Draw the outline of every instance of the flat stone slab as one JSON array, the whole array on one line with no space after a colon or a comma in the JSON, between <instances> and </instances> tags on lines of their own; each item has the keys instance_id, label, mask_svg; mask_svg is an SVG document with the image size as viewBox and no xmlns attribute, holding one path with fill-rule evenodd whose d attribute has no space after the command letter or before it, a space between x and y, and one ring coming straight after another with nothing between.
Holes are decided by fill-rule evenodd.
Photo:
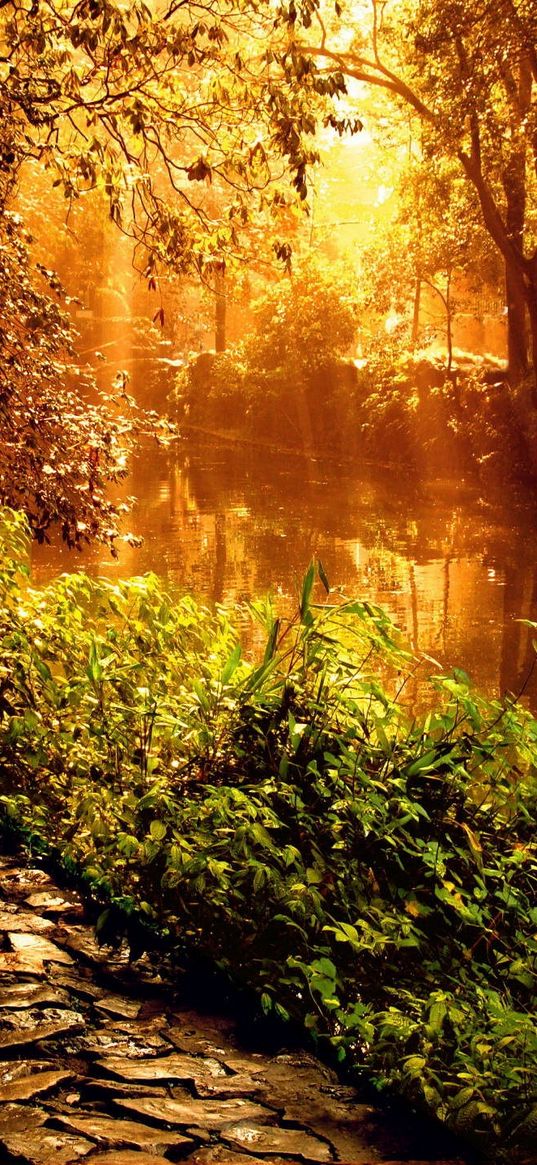
<instances>
[{"instance_id":1,"label":"flat stone slab","mask_svg":"<svg viewBox=\"0 0 537 1165\"><path fill-rule=\"evenodd\" d=\"M71 965L75 961L68 953L47 939L32 933L20 933L11 931L7 934L13 951L41 962L52 962Z\"/></svg>"},{"instance_id":2,"label":"flat stone slab","mask_svg":"<svg viewBox=\"0 0 537 1165\"><path fill-rule=\"evenodd\" d=\"M40 1005L53 1004L59 1007L66 1006L68 1002L67 996L63 995L47 984L19 983L0 989L0 1010L7 1009L29 1009Z\"/></svg>"},{"instance_id":3,"label":"flat stone slab","mask_svg":"<svg viewBox=\"0 0 537 1165\"><path fill-rule=\"evenodd\" d=\"M12 912L5 909L0 909L0 931L7 932L24 932L38 934L53 930L55 926L53 922L33 914L29 911L19 911L18 909Z\"/></svg>"},{"instance_id":4,"label":"flat stone slab","mask_svg":"<svg viewBox=\"0 0 537 1165\"><path fill-rule=\"evenodd\" d=\"M106 1026L90 1032L82 1038L81 1045L85 1050L124 1064L137 1059L154 1057L162 1051L170 1051L169 1044L157 1033L146 1036L142 1029L139 1033L134 1027L130 1033L120 1032L117 1025ZM125 1079L140 1078L126 1072Z\"/></svg>"},{"instance_id":5,"label":"flat stone slab","mask_svg":"<svg viewBox=\"0 0 537 1165\"><path fill-rule=\"evenodd\" d=\"M23 1030L16 1030L0 1032L0 1049L22 1047L65 1034L72 1034L83 1029L84 1022L82 1017L71 1012L66 1012L66 1018L62 1021L36 1024Z\"/></svg>"},{"instance_id":6,"label":"flat stone slab","mask_svg":"<svg viewBox=\"0 0 537 1165\"><path fill-rule=\"evenodd\" d=\"M66 1126L68 1130L85 1135L99 1143L103 1142L131 1148L154 1148L192 1144L192 1139L176 1132L171 1132L128 1119L116 1119L89 1112L74 1116L58 1116L56 1119Z\"/></svg>"},{"instance_id":7,"label":"flat stone slab","mask_svg":"<svg viewBox=\"0 0 537 1165\"><path fill-rule=\"evenodd\" d=\"M25 903L33 909L55 917L67 914L82 917L83 913L83 907L81 901L77 898L72 900L54 892L44 891L40 891L32 894L25 899Z\"/></svg>"},{"instance_id":8,"label":"flat stone slab","mask_svg":"<svg viewBox=\"0 0 537 1165\"><path fill-rule=\"evenodd\" d=\"M55 938L58 943L91 964L99 966L107 963L109 958L104 948L99 946L88 927L84 926L71 926L64 925L56 927Z\"/></svg>"},{"instance_id":9,"label":"flat stone slab","mask_svg":"<svg viewBox=\"0 0 537 1165\"><path fill-rule=\"evenodd\" d=\"M173 1013L171 1025L167 1034L170 1040L180 1051L194 1053L227 1057L240 1054L237 1050L239 1045L233 1029L233 1024L225 1017L207 1017L191 1010Z\"/></svg>"},{"instance_id":10,"label":"flat stone slab","mask_svg":"<svg viewBox=\"0 0 537 1165\"><path fill-rule=\"evenodd\" d=\"M197 1126L203 1129L218 1130L247 1121L260 1121L273 1119L275 1114L268 1109L249 1101L241 1099L223 1100L219 1102L196 1099L189 1100L141 1098L137 1100L116 1099L115 1104L119 1107L154 1120L182 1127Z\"/></svg>"},{"instance_id":11,"label":"flat stone slab","mask_svg":"<svg viewBox=\"0 0 537 1165\"><path fill-rule=\"evenodd\" d=\"M10 1103L0 1108L0 1139L12 1131L27 1131L35 1129L44 1124L50 1114L37 1106L30 1107L14 1103Z\"/></svg>"},{"instance_id":12,"label":"flat stone slab","mask_svg":"<svg viewBox=\"0 0 537 1165\"><path fill-rule=\"evenodd\" d=\"M238 1148L263 1154L281 1154L295 1156L306 1162L329 1162L333 1160L330 1146L307 1132L295 1129L268 1127L261 1127L251 1124L243 1124L223 1131L222 1136L227 1143Z\"/></svg>"},{"instance_id":13,"label":"flat stone slab","mask_svg":"<svg viewBox=\"0 0 537 1165\"><path fill-rule=\"evenodd\" d=\"M39 978L45 978L45 967L42 959L11 950L12 951L0 951L0 974L19 975L29 975Z\"/></svg>"},{"instance_id":14,"label":"flat stone slab","mask_svg":"<svg viewBox=\"0 0 537 1165\"><path fill-rule=\"evenodd\" d=\"M35 1096L40 1096L49 1092L64 1080L70 1080L73 1072L65 1072L56 1068L49 1072L35 1072L24 1075L17 1074L15 1079L7 1080L8 1073L2 1073L2 1079L0 1085L0 1101L33 1100ZM24 1067L28 1067L27 1063Z\"/></svg>"},{"instance_id":15,"label":"flat stone slab","mask_svg":"<svg viewBox=\"0 0 537 1165\"><path fill-rule=\"evenodd\" d=\"M102 998L106 993L104 989L93 983L91 979L86 979L80 973L75 977L68 974L58 974L55 978L55 982L60 988L65 989L79 995L81 998L93 1000Z\"/></svg>"},{"instance_id":16,"label":"flat stone slab","mask_svg":"<svg viewBox=\"0 0 537 1165\"><path fill-rule=\"evenodd\" d=\"M79 1085L86 1092L90 1094L96 1093L102 1096L135 1097L139 1096L148 1097L166 1097L170 1095L166 1088L157 1086L150 1082L145 1085L128 1083L123 1081L86 1077Z\"/></svg>"},{"instance_id":17,"label":"flat stone slab","mask_svg":"<svg viewBox=\"0 0 537 1165\"><path fill-rule=\"evenodd\" d=\"M224 1145L219 1144L198 1149L186 1158L188 1165L304 1165L297 1159L284 1158L276 1156L259 1157L229 1149ZM434 1165L443 1165L443 1163L434 1163ZM352 1163L346 1163L346 1165L352 1165Z\"/></svg>"},{"instance_id":18,"label":"flat stone slab","mask_svg":"<svg viewBox=\"0 0 537 1165\"><path fill-rule=\"evenodd\" d=\"M56 893L57 889L49 876L42 868L27 868L16 866L0 871L0 889L4 894L17 899L24 899L35 891L47 889L50 893Z\"/></svg>"},{"instance_id":19,"label":"flat stone slab","mask_svg":"<svg viewBox=\"0 0 537 1165\"><path fill-rule=\"evenodd\" d=\"M261 1080L243 1075L222 1075L217 1076L195 1077L194 1082L196 1093L201 1098L219 1097L223 1099L244 1096L266 1096L269 1101L269 1087Z\"/></svg>"},{"instance_id":20,"label":"flat stone slab","mask_svg":"<svg viewBox=\"0 0 537 1165\"><path fill-rule=\"evenodd\" d=\"M121 1057L105 1057L100 1060L100 1067L121 1079L139 1081L143 1080L191 1082L204 1081L208 1078L222 1077L226 1078L225 1070L218 1060L210 1060L172 1053L171 1055L146 1059L125 1059Z\"/></svg>"},{"instance_id":21,"label":"flat stone slab","mask_svg":"<svg viewBox=\"0 0 537 1165\"><path fill-rule=\"evenodd\" d=\"M136 1001L125 997L113 995L108 995L101 998L96 1004L96 1010L121 1018L131 1019L137 1019L142 1006L141 1001Z\"/></svg>"},{"instance_id":22,"label":"flat stone slab","mask_svg":"<svg viewBox=\"0 0 537 1165\"><path fill-rule=\"evenodd\" d=\"M169 1159L140 1151L127 1150L114 1150L92 1155L91 1160L91 1165L170 1165ZM188 1160L192 1160L189 1156Z\"/></svg>"},{"instance_id":23,"label":"flat stone slab","mask_svg":"<svg viewBox=\"0 0 537 1165\"><path fill-rule=\"evenodd\" d=\"M370 1143L376 1132L371 1120L374 1111L370 1106L359 1104L344 1104L336 1098L309 1090L301 1100L294 1100L284 1108L284 1118L286 1122L307 1126L316 1135L330 1142L335 1149L340 1161L351 1161L357 1165L368 1165L379 1160L379 1154Z\"/></svg>"},{"instance_id":24,"label":"flat stone slab","mask_svg":"<svg viewBox=\"0 0 537 1165\"><path fill-rule=\"evenodd\" d=\"M62 1133L43 1127L50 1116L44 1109L19 1104L7 1104L0 1108L0 1145L15 1157L20 1157L29 1165L47 1165L51 1162L55 1165L71 1165L91 1150L95 1146L92 1142L66 1133Z\"/></svg>"},{"instance_id":25,"label":"flat stone slab","mask_svg":"<svg viewBox=\"0 0 537 1165\"><path fill-rule=\"evenodd\" d=\"M80 1158L84 1158L94 1147L94 1142L73 1135L46 1128L41 1128L29 1133L15 1133L4 1139L2 1143L11 1154L20 1156L29 1165L73 1165Z\"/></svg>"}]
</instances>

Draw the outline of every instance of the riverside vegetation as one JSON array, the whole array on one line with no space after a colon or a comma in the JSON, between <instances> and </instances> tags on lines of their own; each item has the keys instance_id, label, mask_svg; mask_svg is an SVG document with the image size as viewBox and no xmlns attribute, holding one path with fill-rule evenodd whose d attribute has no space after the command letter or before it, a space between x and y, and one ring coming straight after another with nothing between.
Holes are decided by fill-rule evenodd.
<instances>
[{"instance_id":1,"label":"riverside vegetation","mask_svg":"<svg viewBox=\"0 0 537 1165\"><path fill-rule=\"evenodd\" d=\"M428 675L429 710L413 714L405 697L419 668L381 609L359 602L333 603L321 564L310 565L295 616L278 619L269 600L251 605L267 636L263 655L253 664L244 660L235 630L223 610L212 614L187 598L171 602L153 575L115 584L67 574L42 589L31 588L27 575L27 528L22 516L2 511L0 700L3 825L84 878L102 907L96 927L103 942L119 941L125 931L140 946L139 917L154 931L211 960L239 986L254 991L264 1012L303 1025L320 1047L354 1073L421 1106L496 1160L530 1159L537 1121L535 996L537 852L535 847L537 722L515 699L487 700L476 695L464 673ZM312 601L324 585L324 602Z\"/></svg>"},{"instance_id":2,"label":"riverside vegetation","mask_svg":"<svg viewBox=\"0 0 537 1165\"><path fill-rule=\"evenodd\" d=\"M465 473L486 483L537 480L537 420L530 379L509 387L501 369L470 364L448 372L442 361L425 352L414 351L399 330L391 338L383 331L366 339L367 313L360 301L356 278L342 267L333 270L326 262L311 258L296 263L292 276L267 289L251 306L250 330L245 338L230 345L224 353L205 353L190 360L179 373L169 403L180 424L212 429L257 441L260 435L278 445L300 446L342 456L394 462L410 474L436 477L441 473ZM356 362L348 358L355 347L359 324L366 359Z\"/></svg>"}]
</instances>

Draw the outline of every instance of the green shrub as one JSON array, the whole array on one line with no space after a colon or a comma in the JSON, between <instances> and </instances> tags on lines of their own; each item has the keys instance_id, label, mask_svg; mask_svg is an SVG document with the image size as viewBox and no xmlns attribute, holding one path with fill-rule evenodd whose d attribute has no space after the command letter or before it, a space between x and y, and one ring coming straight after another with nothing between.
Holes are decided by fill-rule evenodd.
<instances>
[{"instance_id":1,"label":"green shrub","mask_svg":"<svg viewBox=\"0 0 537 1165\"><path fill-rule=\"evenodd\" d=\"M339 368L343 358L351 351L356 338L357 320L352 277L315 259L309 259L267 289L253 305L251 330L244 339L230 346L228 350L211 358L205 353L181 372L175 396L180 414L184 411L190 420L240 426L282 437L287 428L290 436L304 430L304 417L309 430L318 419L320 435L326 435L340 382Z\"/></svg>"},{"instance_id":2,"label":"green shrub","mask_svg":"<svg viewBox=\"0 0 537 1165\"><path fill-rule=\"evenodd\" d=\"M220 611L213 615L185 599L172 604L153 577L114 584L65 575L43 590L32 590L20 575L22 522L5 516L1 530L3 542L0 693L4 816L34 844L59 846L64 861L83 871L97 894L127 912L135 912L214 961L238 983L256 991L264 1011L301 1022L317 1042L354 1070L398 1091L495 1155L511 1160L531 1142L537 1102L535 1005L537 860L535 847L537 723L521 706L479 698L462 672L430 678L430 710L416 713L416 661L404 650L384 612L363 602L313 604L314 588L327 583L322 568L309 567L295 618L281 622L269 601L252 606L268 635L263 659L245 664L233 629ZM114 911L100 917L101 937L110 938Z\"/></svg>"}]
</instances>

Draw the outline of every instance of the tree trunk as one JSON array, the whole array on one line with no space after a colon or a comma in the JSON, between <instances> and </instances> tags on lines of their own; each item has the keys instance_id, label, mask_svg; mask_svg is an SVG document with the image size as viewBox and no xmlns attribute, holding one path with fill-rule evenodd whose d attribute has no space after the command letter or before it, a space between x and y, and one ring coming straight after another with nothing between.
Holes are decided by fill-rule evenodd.
<instances>
[{"instance_id":1,"label":"tree trunk","mask_svg":"<svg viewBox=\"0 0 537 1165\"><path fill-rule=\"evenodd\" d=\"M216 353L223 353L226 349L226 310L227 304L226 291L225 270L223 265L215 272L215 349Z\"/></svg>"},{"instance_id":2,"label":"tree trunk","mask_svg":"<svg viewBox=\"0 0 537 1165\"><path fill-rule=\"evenodd\" d=\"M516 84L516 95L511 98L511 144L507 146L503 183L506 200L506 217L505 222L508 238L519 254L524 255L527 197L526 174L526 139L520 123L529 108L531 100L532 80L527 61L523 59L519 63ZM517 384L526 377L529 369L526 309L527 297L521 287L520 276L507 258L505 278L508 331L508 376L511 384Z\"/></svg>"},{"instance_id":3,"label":"tree trunk","mask_svg":"<svg viewBox=\"0 0 537 1165\"><path fill-rule=\"evenodd\" d=\"M413 317L411 337L411 344L413 350L417 347L419 335L420 310L421 294L421 280L417 277L415 285L413 312Z\"/></svg>"},{"instance_id":4,"label":"tree trunk","mask_svg":"<svg viewBox=\"0 0 537 1165\"><path fill-rule=\"evenodd\" d=\"M447 370L448 376L451 376L453 360L453 323L452 314L451 291L451 274L447 276L446 287L445 305L446 313L446 333L447 355Z\"/></svg>"},{"instance_id":5,"label":"tree trunk","mask_svg":"<svg viewBox=\"0 0 537 1165\"><path fill-rule=\"evenodd\" d=\"M508 377L511 384L515 385L526 377L529 369L528 358L526 319L526 305L525 298L521 291L520 273L507 261L505 267L505 281L507 312Z\"/></svg>"},{"instance_id":6,"label":"tree trunk","mask_svg":"<svg viewBox=\"0 0 537 1165\"><path fill-rule=\"evenodd\" d=\"M537 403L537 260L531 265L535 270L535 274L527 282L526 286L527 296L526 301L530 323L531 339L531 346L533 369L533 385L532 394L534 402Z\"/></svg>"},{"instance_id":7,"label":"tree trunk","mask_svg":"<svg viewBox=\"0 0 537 1165\"><path fill-rule=\"evenodd\" d=\"M506 257L505 268L505 282L507 313L508 373L510 384L517 384L528 375L528 342L526 318L526 297L524 293L520 272L510 260ZM523 151L515 151L506 167L504 182L507 206L506 226L509 239L519 252L523 254L526 205L525 159Z\"/></svg>"}]
</instances>

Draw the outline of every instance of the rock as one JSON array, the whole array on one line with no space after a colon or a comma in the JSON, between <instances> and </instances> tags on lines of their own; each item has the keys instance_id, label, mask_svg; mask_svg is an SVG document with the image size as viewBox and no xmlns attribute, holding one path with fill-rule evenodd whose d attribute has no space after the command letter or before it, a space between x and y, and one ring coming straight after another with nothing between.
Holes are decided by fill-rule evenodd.
<instances>
[{"instance_id":1,"label":"rock","mask_svg":"<svg viewBox=\"0 0 537 1165\"><path fill-rule=\"evenodd\" d=\"M11 931L7 934L12 950L34 960L44 962L48 961L57 963L70 964L74 962L72 957L49 940L31 933L20 933Z\"/></svg>"},{"instance_id":2,"label":"rock","mask_svg":"<svg viewBox=\"0 0 537 1165\"><path fill-rule=\"evenodd\" d=\"M46 889L52 893L56 892L56 888L49 876L44 870L37 868L23 868L16 866L0 873L0 891L6 896L17 899L23 899L35 891Z\"/></svg>"},{"instance_id":3,"label":"rock","mask_svg":"<svg viewBox=\"0 0 537 1165\"><path fill-rule=\"evenodd\" d=\"M71 1165L93 1148L92 1142L68 1134L58 1133L43 1127L49 1116L43 1109L17 1104L7 1104L0 1108L0 1144L4 1149L15 1157L21 1157L27 1165Z\"/></svg>"},{"instance_id":4,"label":"rock","mask_svg":"<svg viewBox=\"0 0 537 1165\"><path fill-rule=\"evenodd\" d=\"M226 1100L215 1102L186 1098L184 1100L174 1099L148 1099L127 1100L117 1099L114 1103L120 1107L157 1121L185 1127L198 1126L204 1129L219 1130L242 1121L258 1121L269 1120L274 1117L274 1113L258 1104L241 1099Z\"/></svg>"},{"instance_id":5,"label":"rock","mask_svg":"<svg viewBox=\"0 0 537 1165\"><path fill-rule=\"evenodd\" d=\"M91 1141L65 1133L58 1132L51 1129L41 1128L29 1134L21 1133L12 1134L3 1143L10 1153L22 1157L26 1165L72 1165L91 1151L94 1145Z\"/></svg>"},{"instance_id":6,"label":"rock","mask_svg":"<svg viewBox=\"0 0 537 1165\"><path fill-rule=\"evenodd\" d=\"M32 957L13 951L0 951L0 973L32 975L41 978L45 976L45 970L43 961L39 958Z\"/></svg>"},{"instance_id":7,"label":"rock","mask_svg":"<svg viewBox=\"0 0 537 1165\"><path fill-rule=\"evenodd\" d=\"M210 1144L212 1140L212 1134L209 1130L190 1126L186 1128L186 1133L192 1137L195 1140L202 1143Z\"/></svg>"},{"instance_id":8,"label":"rock","mask_svg":"<svg viewBox=\"0 0 537 1165\"><path fill-rule=\"evenodd\" d=\"M84 926L72 926L68 928L62 925L57 927L55 933L55 939L62 947L66 947L76 955L80 956L90 964L99 966L108 963L108 956L104 949L99 946L88 927Z\"/></svg>"},{"instance_id":9,"label":"rock","mask_svg":"<svg viewBox=\"0 0 537 1165\"><path fill-rule=\"evenodd\" d=\"M44 1124L49 1114L44 1110L37 1107L29 1107L19 1104L10 1103L0 1108L0 1139L16 1130L24 1132L35 1129Z\"/></svg>"},{"instance_id":10,"label":"rock","mask_svg":"<svg viewBox=\"0 0 537 1165\"><path fill-rule=\"evenodd\" d=\"M22 1047L44 1040L83 1029L84 1022L82 1017L73 1012L66 1012L64 1021L37 1024L22 1030L4 1031L0 1033L0 1049Z\"/></svg>"},{"instance_id":11,"label":"rock","mask_svg":"<svg viewBox=\"0 0 537 1165\"><path fill-rule=\"evenodd\" d=\"M125 1033L118 1030L119 1025L107 1026L91 1032L81 1040L81 1045L86 1051L96 1053L102 1056L108 1053L118 1053L113 1058L124 1061L131 1059L153 1057L159 1052L163 1050L169 1051L169 1045L158 1033L145 1038L142 1030L139 1034L132 1028L132 1034Z\"/></svg>"},{"instance_id":12,"label":"rock","mask_svg":"<svg viewBox=\"0 0 537 1165\"><path fill-rule=\"evenodd\" d=\"M115 1119L95 1113L88 1112L70 1116L58 1116L54 1118L70 1131L85 1135L96 1141L132 1148L156 1148L170 1146L176 1147L192 1143L190 1138L176 1132L171 1132L126 1119Z\"/></svg>"},{"instance_id":13,"label":"rock","mask_svg":"<svg viewBox=\"0 0 537 1165\"><path fill-rule=\"evenodd\" d=\"M91 1158L91 1165L171 1165L167 1158L146 1153L142 1151L135 1151L127 1149L123 1150L118 1150L113 1150L95 1154Z\"/></svg>"},{"instance_id":14,"label":"rock","mask_svg":"<svg viewBox=\"0 0 537 1165\"><path fill-rule=\"evenodd\" d=\"M79 968L79 973L76 978L68 975L60 975L55 978L55 982L58 986L74 993L78 995L82 998L92 1000L99 999L105 995L105 991L90 980L83 979L83 974Z\"/></svg>"},{"instance_id":15,"label":"rock","mask_svg":"<svg viewBox=\"0 0 537 1165\"><path fill-rule=\"evenodd\" d=\"M228 1057L237 1054L237 1040L234 1034L234 1023L225 1017L205 1017L194 1011L184 1011L175 1013L174 1019L179 1022L172 1023L168 1033L169 1038L180 1051L213 1055Z\"/></svg>"},{"instance_id":16,"label":"rock","mask_svg":"<svg viewBox=\"0 0 537 1165\"><path fill-rule=\"evenodd\" d=\"M30 1073L23 1075L17 1074L15 1079L7 1080L8 1073L3 1073L0 1085L0 1102L7 1102L31 1099L50 1091L62 1081L72 1077L72 1072L61 1070L44 1070L31 1073L31 1064L27 1063L23 1065L25 1069L30 1069ZM38 1064L38 1068L48 1068L47 1062Z\"/></svg>"},{"instance_id":17,"label":"rock","mask_svg":"<svg viewBox=\"0 0 537 1165\"><path fill-rule=\"evenodd\" d=\"M224 1068L218 1061L199 1058L178 1054L173 1054L166 1056L131 1060L120 1057L106 1057L100 1060L100 1067L121 1079L132 1080L157 1080L204 1082L208 1079L226 1075Z\"/></svg>"},{"instance_id":18,"label":"rock","mask_svg":"<svg viewBox=\"0 0 537 1165\"><path fill-rule=\"evenodd\" d=\"M264 1082L245 1075L227 1075L223 1075L203 1077L199 1074L194 1080L196 1094L202 1098L216 1097L227 1098L246 1096L260 1096L269 1092L268 1085Z\"/></svg>"},{"instance_id":19,"label":"rock","mask_svg":"<svg viewBox=\"0 0 537 1165\"><path fill-rule=\"evenodd\" d=\"M0 1009L28 1009L44 1004L54 1004L59 1007L67 1006L66 996L59 993L52 986L26 983L19 983L0 989Z\"/></svg>"},{"instance_id":20,"label":"rock","mask_svg":"<svg viewBox=\"0 0 537 1165\"><path fill-rule=\"evenodd\" d=\"M220 1144L213 1145L209 1148L199 1148L186 1158L188 1165L239 1165L278 1165L303 1165L295 1159L276 1157L264 1158L238 1153Z\"/></svg>"},{"instance_id":21,"label":"rock","mask_svg":"<svg viewBox=\"0 0 537 1165\"><path fill-rule=\"evenodd\" d=\"M246 1054L238 1055L235 1050L230 1053L225 1055L224 1062L230 1072L241 1075L245 1073L257 1077L265 1075L267 1070L275 1061L269 1059L266 1055L262 1055L253 1053L250 1055Z\"/></svg>"},{"instance_id":22,"label":"rock","mask_svg":"<svg viewBox=\"0 0 537 1165\"><path fill-rule=\"evenodd\" d=\"M54 923L48 920L35 915L28 911L22 911L16 910L12 913L6 909L0 909L0 931L20 932L24 932L37 934L54 929Z\"/></svg>"},{"instance_id":23,"label":"rock","mask_svg":"<svg viewBox=\"0 0 537 1165\"><path fill-rule=\"evenodd\" d=\"M62 915L66 915L75 916L81 918L83 915L83 908L82 904L78 898L71 900L53 892L43 891L31 894L25 901L27 905L36 910L42 911L45 915L49 914L55 917Z\"/></svg>"},{"instance_id":24,"label":"rock","mask_svg":"<svg viewBox=\"0 0 537 1165\"><path fill-rule=\"evenodd\" d=\"M141 1008L141 1002L118 996L109 995L102 998L96 1003L97 1010L122 1018L137 1018Z\"/></svg>"},{"instance_id":25,"label":"rock","mask_svg":"<svg viewBox=\"0 0 537 1165\"><path fill-rule=\"evenodd\" d=\"M153 1085L149 1083L145 1085L128 1083L115 1080L103 1080L91 1077L84 1079L81 1086L88 1096L96 1095L103 1097L135 1097L139 1096L148 1097L167 1097L169 1093L166 1088Z\"/></svg>"},{"instance_id":26,"label":"rock","mask_svg":"<svg viewBox=\"0 0 537 1165\"><path fill-rule=\"evenodd\" d=\"M306 1162L330 1162L333 1158L329 1146L303 1130L269 1127L260 1127L248 1124L242 1124L223 1131L223 1139L230 1145L245 1149L250 1152L255 1151L264 1154L281 1154L295 1156Z\"/></svg>"},{"instance_id":27,"label":"rock","mask_svg":"<svg viewBox=\"0 0 537 1165\"><path fill-rule=\"evenodd\" d=\"M371 1145L371 1137L376 1133L371 1123L372 1109L368 1106L354 1103L345 1105L330 1096L317 1095L309 1093L302 1099L285 1106L284 1115L285 1121L307 1126L314 1134L330 1142L336 1151L339 1160L350 1161L359 1165L379 1160L379 1155Z\"/></svg>"},{"instance_id":28,"label":"rock","mask_svg":"<svg viewBox=\"0 0 537 1165\"><path fill-rule=\"evenodd\" d=\"M139 1017L134 1021L125 1019L121 1019L117 1022L108 1021L107 1027L119 1032L129 1035L142 1033L143 1035L162 1039L167 1027L167 1020L162 1011L162 1002L157 1012L152 1011L145 1015L152 1004L144 1003L141 1007ZM170 1041L166 1041L168 1048Z\"/></svg>"}]
</instances>

